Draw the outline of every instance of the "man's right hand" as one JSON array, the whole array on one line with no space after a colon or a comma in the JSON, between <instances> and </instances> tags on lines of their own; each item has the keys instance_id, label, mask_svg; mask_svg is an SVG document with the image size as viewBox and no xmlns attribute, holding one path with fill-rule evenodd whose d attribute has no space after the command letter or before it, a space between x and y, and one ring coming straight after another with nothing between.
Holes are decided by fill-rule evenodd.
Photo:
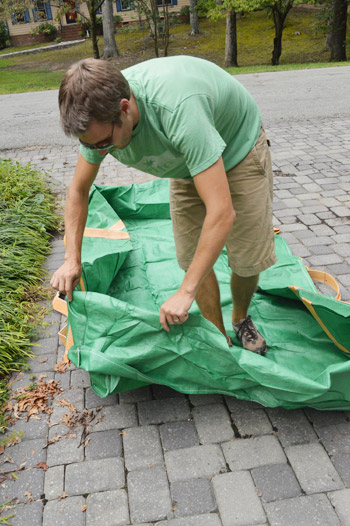
<instances>
[{"instance_id":1,"label":"man's right hand","mask_svg":"<svg viewBox=\"0 0 350 526\"><path fill-rule=\"evenodd\" d=\"M82 272L81 265L78 263L65 262L53 275L50 283L52 287L62 293L66 294L69 302L72 301L72 293L75 288L79 282Z\"/></svg>"}]
</instances>

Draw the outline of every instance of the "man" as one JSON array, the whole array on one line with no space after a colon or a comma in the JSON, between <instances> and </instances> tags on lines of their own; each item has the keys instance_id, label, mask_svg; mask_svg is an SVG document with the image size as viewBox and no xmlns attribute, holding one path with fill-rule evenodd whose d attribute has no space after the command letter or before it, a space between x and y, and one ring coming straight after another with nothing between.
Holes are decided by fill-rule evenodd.
<instances>
[{"instance_id":1,"label":"man","mask_svg":"<svg viewBox=\"0 0 350 526\"><path fill-rule=\"evenodd\" d=\"M196 300L203 316L215 324L228 340L222 318L219 289L213 267L225 244L232 273L233 327L244 348L260 354L265 354L266 343L247 314L248 308L258 283L259 273L275 263L272 221L272 167L266 138L261 126L261 116L253 99L235 79L216 65L193 57L178 56L147 61L120 72L113 62L90 59L83 60L71 67L62 81L59 93L61 121L65 133L79 138L81 145L75 174L68 193L65 217L66 225L66 248L65 263L54 274L51 283L55 289L66 293L69 301L81 275L81 243L87 215L89 191L104 157L109 153L124 163L157 176L170 178L170 205L178 263L187 272L179 290L160 307L160 322L165 331L169 331L169 325L186 323L192 302Z\"/></svg>"}]
</instances>

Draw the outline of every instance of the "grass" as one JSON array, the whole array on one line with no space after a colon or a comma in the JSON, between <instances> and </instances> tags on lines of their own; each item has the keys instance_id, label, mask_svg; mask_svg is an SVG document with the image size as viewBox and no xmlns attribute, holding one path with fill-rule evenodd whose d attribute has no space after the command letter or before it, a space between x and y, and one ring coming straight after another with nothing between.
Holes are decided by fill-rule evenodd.
<instances>
[{"instance_id":1,"label":"grass","mask_svg":"<svg viewBox=\"0 0 350 526\"><path fill-rule=\"evenodd\" d=\"M24 167L16 163L0 159L0 245L1 249L0 266L0 407L7 400L8 394L6 377L13 372L19 370L25 362L26 357L31 355L32 339L46 311L39 301L45 297L42 277L43 273L42 266L49 249L50 232L58 226L58 218L54 211L55 207L54 198L50 193L41 174L28 165ZM0 431L5 427L5 415L0 410Z\"/></svg>"},{"instance_id":2,"label":"grass","mask_svg":"<svg viewBox=\"0 0 350 526\"><path fill-rule=\"evenodd\" d=\"M275 67L270 66L273 43L274 31L273 22L265 10L248 14L238 19L238 55L239 69L229 70L236 74L243 73L341 65L328 62L329 52L325 50L325 35L315 33L316 14L314 9L295 8L289 14L283 36L281 66ZM64 73L73 62L93 55L90 40L77 46L33 55L16 56L12 58L0 59L0 94L57 88ZM208 59L223 67L224 60L225 34L225 21L212 22L206 19L200 19L201 34L195 37L189 37L189 25L181 24L171 27L170 55L188 54ZM153 45L146 30L140 30L138 26L126 26L115 36L121 55L117 60L120 69L154 57ZM99 37L100 50L103 50L103 38ZM348 54L350 54L350 41L348 43Z\"/></svg>"}]
</instances>

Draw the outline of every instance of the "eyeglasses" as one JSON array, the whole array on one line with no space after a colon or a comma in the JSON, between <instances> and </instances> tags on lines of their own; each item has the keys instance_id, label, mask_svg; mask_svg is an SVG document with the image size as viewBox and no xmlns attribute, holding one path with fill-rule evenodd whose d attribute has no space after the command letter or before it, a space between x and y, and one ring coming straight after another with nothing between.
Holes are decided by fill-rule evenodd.
<instances>
[{"instance_id":1,"label":"eyeglasses","mask_svg":"<svg viewBox=\"0 0 350 526\"><path fill-rule=\"evenodd\" d=\"M114 127L114 123L112 126L112 132L109 137L108 137L102 141L99 142L94 144L87 143L79 139L80 144L89 149L94 150L109 150L116 147L115 146L111 141L113 140Z\"/></svg>"}]
</instances>

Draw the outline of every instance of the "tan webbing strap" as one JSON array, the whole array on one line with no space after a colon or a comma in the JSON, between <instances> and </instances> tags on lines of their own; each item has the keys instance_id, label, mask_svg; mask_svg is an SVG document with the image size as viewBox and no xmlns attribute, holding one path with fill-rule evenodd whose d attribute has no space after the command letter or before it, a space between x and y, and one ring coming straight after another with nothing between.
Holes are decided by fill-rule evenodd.
<instances>
[{"instance_id":1,"label":"tan webbing strap","mask_svg":"<svg viewBox=\"0 0 350 526\"><path fill-rule=\"evenodd\" d=\"M128 232L112 230L101 229L97 228L85 228L84 233L84 237L94 238L115 239L130 239L130 236Z\"/></svg>"},{"instance_id":2,"label":"tan webbing strap","mask_svg":"<svg viewBox=\"0 0 350 526\"><path fill-rule=\"evenodd\" d=\"M317 314L312 304L312 302L302 297L301 299L312 315L316 320L328 336L335 344L339 349L346 353L350 353L350 349L348 349L336 340L336 338L334 337L326 326Z\"/></svg>"},{"instance_id":3,"label":"tan webbing strap","mask_svg":"<svg viewBox=\"0 0 350 526\"><path fill-rule=\"evenodd\" d=\"M274 229L274 234L278 234L282 231L278 228L274 227L273 231Z\"/></svg>"},{"instance_id":4,"label":"tan webbing strap","mask_svg":"<svg viewBox=\"0 0 350 526\"><path fill-rule=\"evenodd\" d=\"M54 299L52 304L54 309L55 310L61 314L62 314L67 317L68 317L68 308L66 300L60 297L59 293L58 292Z\"/></svg>"},{"instance_id":5,"label":"tan webbing strap","mask_svg":"<svg viewBox=\"0 0 350 526\"><path fill-rule=\"evenodd\" d=\"M314 269L309 269L307 266L306 268L311 278L315 281L321 282L331 287L336 293L335 299L340 301L341 299L341 295L339 285L335 278L330 274L323 271Z\"/></svg>"}]
</instances>

